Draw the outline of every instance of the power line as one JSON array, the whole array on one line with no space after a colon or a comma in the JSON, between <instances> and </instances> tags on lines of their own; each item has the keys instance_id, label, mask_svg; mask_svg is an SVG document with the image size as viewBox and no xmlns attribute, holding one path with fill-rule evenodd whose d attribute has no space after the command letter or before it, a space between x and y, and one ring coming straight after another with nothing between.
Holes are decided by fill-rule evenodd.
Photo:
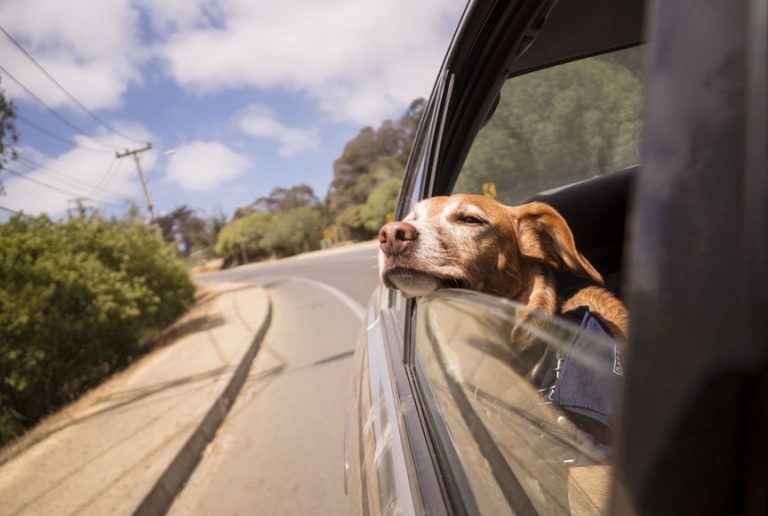
<instances>
[{"instance_id":1,"label":"power line","mask_svg":"<svg viewBox=\"0 0 768 516\"><path fill-rule=\"evenodd\" d=\"M54 177L58 180L68 184L72 187L92 190L91 195L97 190L107 194L123 198L127 200L132 201L129 197L114 191L89 183L55 170L49 167L24 156L20 154L19 159L23 161L39 168L45 174ZM112 164L117 160L115 159Z\"/></svg>"},{"instance_id":2,"label":"power line","mask_svg":"<svg viewBox=\"0 0 768 516\"><path fill-rule=\"evenodd\" d=\"M56 79L0 24L0 29L9 40L41 71L63 92L79 107L98 123L110 131L132 142L141 144L145 143L124 134L116 129L94 113L85 106Z\"/></svg>"},{"instance_id":3,"label":"power line","mask_svg":"<svg viewBox=\"0 0 768 516\"><path fill-rule=\"evenodd\" d=\"M102 199L98 199L91 197L85 197L80 194L45 182L8 168L3 168L3 171L35 183L47 188L58 191L62 193L86 200L90 200L102 204L110 204L116 206L123 206L120 204Z\"/></svg>"},{"instance_id":4,"label":"power line","mask_svg":"<svg viewBox=\"0 0 768 516\"><path fill-rule=\"evenodd\" d=\"M106 172L102 176L95 188L106 188L109 180L111 180L111 177L118 167L115 167L115 165L123 163L117 160L117 158L113 158Z\"/></svg>"},{"instance_id":5,"label":"power line","mask_svg":"<svg viewBox=\"0 0 768 516\"><path fill-rule=\"evenodd\" d=\"M97 149L92 147L84 146L50 131L44 127L18 113L17 112L16 118L25 123L51 137L60 141L82 149L94 152L113 154L113 151L104 149Z\"/></svg>"},{"instance_id":6,"label":"power line","mask_svg":"<svg viewBox=\"0 0 768 516\"><path fill-rule=\"evenodd\" d=\"M47 104L39 97L35 94L26 86L22 83L13 75L0 65L0 70L20 87L26 91L29 95L63 123L77 132L102 145L116 149L120 149L121 147L107 143L89 135L87 132L78 126L71 122L58 112Z\"/></svg>"},{"instance_id":7,"label":"power line","mask_svg":"<svg viewBox=\"0 0 768 516\"><path fill-rule=\"evenodd\" d=\"M13 209L2 206L0 206L0 210L6 211L7 212L17 214L22 212Z\"/></svg>"}]
</instances>

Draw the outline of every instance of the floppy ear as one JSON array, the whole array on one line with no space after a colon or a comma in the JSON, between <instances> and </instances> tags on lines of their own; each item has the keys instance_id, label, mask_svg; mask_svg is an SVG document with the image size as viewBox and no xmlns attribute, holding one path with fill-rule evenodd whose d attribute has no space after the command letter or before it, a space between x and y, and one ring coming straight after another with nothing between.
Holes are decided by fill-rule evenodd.
<instances>
[{"instance_id":1,"label":"floppy ear","mask_svg":"<svg viewBox=\"0 0 768 516\"><path fill-rule=\"evenodd\" d=\"M595 281L602 286L604 281L601 275L583 255L577 251L573 235L564 218L553 208L545 203L533 202L520 206L511 208L517 220L518 238L521 253L524 257L542 261L554 270L569 270L578 275Z\"/></svg>"}]
</instances>

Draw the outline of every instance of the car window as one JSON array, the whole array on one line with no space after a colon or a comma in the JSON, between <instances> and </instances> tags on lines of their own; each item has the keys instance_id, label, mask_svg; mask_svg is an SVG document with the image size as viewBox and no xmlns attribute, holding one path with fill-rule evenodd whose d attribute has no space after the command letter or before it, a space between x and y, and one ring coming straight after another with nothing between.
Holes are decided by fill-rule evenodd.
<instances>
[{"instance_id":1,"label":"car window","mask_svg":"<svg viewBox=\"0 0 768 516\"><path fill-rule=\"evenodd\" d=\"M435 99L445 102L446 86L449 79L447 73L442 73L438 78L435 88L435 94L431 97L420 122L413 148L406 168L405 181L398 199L398 205L395 215L399 220L406 216L413 205L421 199L424 194L424 184L430 164L431 153L439 138L436 136L443 121L438 110L441 109Z\"/></svg>"},{"instance_id":2,"label":"car window","mask_svg":"<svg viewBox=\"0 0 768 516\"><path fill-rule=\"evenodd\" d=\"M439 130L439 126L443 121L438 111L439 105L435 103L435 98L440 99L445 104L446 86L450 78L446 73L442 73L438 79L436 86L436 93L430 100L422 117L407 168L405 177L414 179L403 184L398 200L398 204L395 215L399 221L406 216L413 205L423 198L425 185L430 159L430 153L434 148L428 144L436 144L439 138L435 136ZM395 318L401 326L402 330L405 326L405 320L408 303L399 291L390 290L389 306L398 314Z\"/></svg>"},{"instance_id":3,"label":"car window","mask_svg":"<svg viewBox=\"0 0 768 516\"><path fill-rule=\"evenodd\" d=\"M415 326L417 376L423 392L444 469L469 512L488 514L592 514L604 511L611 478L611 434L614 404L623 374L622 345L586 323L545 316L525 309L524 305L469 291L443 290L418 301Z\"/></svg>"},{"instance_id":4,"label":"car window","mask_svg":"<svg viewBox=\"0 0 768 516\"><path fill-rule=\"evenodd\" d=\"M508 79L502 89L496 109L473 143L453 189L453 193L472 193L488 195L508 204L519 204L537 193L600 175L611 173L638 164L641 127L642 87L642 47L635 47L562 64Z\"/></svg>"}]
</instances>

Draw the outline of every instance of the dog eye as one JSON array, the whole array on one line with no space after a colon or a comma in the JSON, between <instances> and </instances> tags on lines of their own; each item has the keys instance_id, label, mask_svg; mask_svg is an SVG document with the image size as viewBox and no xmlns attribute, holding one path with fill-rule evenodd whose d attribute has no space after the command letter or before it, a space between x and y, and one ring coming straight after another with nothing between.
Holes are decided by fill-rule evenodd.
<instances>
[{"instance_id":1,"label":"dog eye","mask_svg":"<svg viewBox=\"0 0 768 516\"><path fill-rule=\"evenodd\" d=\"M462 215L457 218L457 221L468 224L476 225L483 224L486 222L477 217L472 216L468 215Z\"/></svg>"}]
</instances>

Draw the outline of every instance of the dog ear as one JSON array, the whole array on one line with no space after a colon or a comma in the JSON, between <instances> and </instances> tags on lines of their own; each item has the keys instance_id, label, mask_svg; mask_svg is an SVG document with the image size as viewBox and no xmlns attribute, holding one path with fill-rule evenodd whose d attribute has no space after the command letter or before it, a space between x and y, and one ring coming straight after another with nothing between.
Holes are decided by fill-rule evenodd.
<instances>
[{"instance_id":1,"label":"dog ear","mask_svg":"<svg viewBox=\"0 0 768 516\"><path fill-rule=\"evenodd\" d=\"M583 255L577 251L573 235L564 218L553 208L545 203L533 202L524 205L510 208L517 220L518 240L521 253L524 257L542 261L554 270L569 270L580 276L593 280L603 286L604 281L601 275Z\"/></svg>"}]
</instances>

